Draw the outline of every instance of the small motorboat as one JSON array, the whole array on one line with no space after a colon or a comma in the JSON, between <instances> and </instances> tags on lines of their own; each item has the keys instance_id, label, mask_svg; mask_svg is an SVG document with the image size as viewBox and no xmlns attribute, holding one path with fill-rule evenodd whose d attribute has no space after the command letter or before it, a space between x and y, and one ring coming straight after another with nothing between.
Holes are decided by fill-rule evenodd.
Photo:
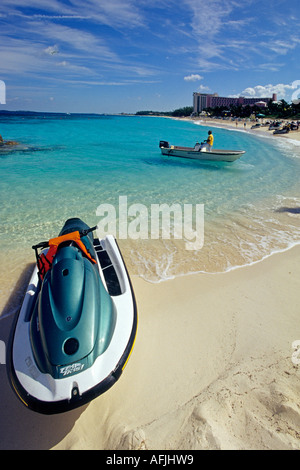
<instances>
[{"instance_id":1,"label":"small motorboat","mask_svg":"<svg viewBox=\"0 0 300 470\"><path fill-rule=\"evenodd\" d=\"M82 406L106 391L118 380L127 362L134 344L137 328L137 312L135 298L129 276L115 238L109 235L102 239L94 239L92 232L96 227L91 228L80 219L74 218L66 221L58 237L34 246L37 262L25 294L24 300L12 330L7 359L9 379L13 389L23 404L32 410L45 414L61 413Z\"/></svg>"},{"instance_id":2,"label":"small motorboat","mask_svg":"<svg viewBox=\"0 0 300 470\"><path fill-rule=\"evenodd\" d=\"M175 157L198 160L199 161L227 162L232 162L238 159L246 152L242 150L233 150L213 149L209 150L205 144L201 144L197 143L194 147L184 147L171 145L171 147L167 141L160 141L159 146L161 150L162 155L170 157Z\"/></svg>"}]
</instances>

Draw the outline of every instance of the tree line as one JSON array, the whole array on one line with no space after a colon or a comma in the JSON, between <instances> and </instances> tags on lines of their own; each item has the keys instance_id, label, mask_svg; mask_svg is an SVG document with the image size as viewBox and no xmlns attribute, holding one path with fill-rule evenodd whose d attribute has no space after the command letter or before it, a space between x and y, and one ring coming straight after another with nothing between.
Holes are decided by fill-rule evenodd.
<instances>
[{"instance_id":1,"label":"tree line","mask_svg":"<svg viewBox=\"0 0 300 470\"><path fill-rule=\"evenodd\" d=\"M255 105L253 106L248 105L244 106L240 105L232 105L229 107L224 107L224 106L212 108L206 108L205 110L208 114L216 116L224 116L228 110L230 115L237 117L243 118L247 118L254 114L256 115L261 114L274 119L291 118L296 119L300 119L300 104L289 103L283 99L277 102L270 100L266 107L263 108Z\"/></svg>"},{"instance_id":2,"label":"tree line","mask_svg":"<svg viewBox=\"0 0 300 470\"><path fill-rule=\"evenodd\" d=\"M162 112L156 111L140 111L136 112L136 115L145 115L150 116L148 115L160 116L164 116L183 117L190 117L193 112L193 108L192 106L189 106L185 107L176 109L173 111Z\"/></svg>"},{"instance_id":3,"label":"tree line","mask_svg":"<svg viewBox=\"0 0 300 470\"><path fill-rule=\"evenodd\" d=\"M205 108L204 111L211 116L223 116L227 113L229 115L240 118L248 118L252 115L262 114L272 119L283 119L285 118L300 119L300 103L289 103L283 99L277 102L270 100L266 107L252 106L248 105L244 106L240 105L231 105L230 107L220 106L212 108ZM138 111L135 115L145 115L183 117L187 117L193 114L193 106L187 106L185 107L176 109L173 111L164 112L154 111Z\"/></svg>"}]
</instances>

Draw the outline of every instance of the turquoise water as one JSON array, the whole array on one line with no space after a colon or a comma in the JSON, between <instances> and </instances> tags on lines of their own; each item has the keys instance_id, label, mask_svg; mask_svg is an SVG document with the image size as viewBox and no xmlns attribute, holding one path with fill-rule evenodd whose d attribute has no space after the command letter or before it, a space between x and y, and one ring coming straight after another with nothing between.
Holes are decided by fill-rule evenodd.
<instances>
[{"instance_id":1,"label":"turquoise water","mask_svg":"<svg viewBox=\"0 0 300 470\"><path fill-rule=\"evenodd\" d=\"M300 198L299 193L300 147L281 138L277 140L223 129L213 129L216 148L245 149L246 155L232 164L205 164L197 162L173 161L161 157L158 140L168 140L171 144L192 146L198 141L205 139L209 128L193 123L163 118L128 116L55 115L51 116L6 116L0 118L0 133L4 139L18 141L19 145L5 150L0 148L0 167L1 171L0 200L1 272L8 290L27 262L34 261L31 244L57 235L66 218L77 216L93 226L100 220L96 213L98 205L106 203L118 208L119 196L127 196L128 205L142 204L150 210L151 204L204 204L204 247L197 251L187 251L180 240L139 240L128 239L119 241L130 271L154 282L191 272L219 272L259 260L275 251L282 250L300 242Z\"/></svg>"}]
</instances>

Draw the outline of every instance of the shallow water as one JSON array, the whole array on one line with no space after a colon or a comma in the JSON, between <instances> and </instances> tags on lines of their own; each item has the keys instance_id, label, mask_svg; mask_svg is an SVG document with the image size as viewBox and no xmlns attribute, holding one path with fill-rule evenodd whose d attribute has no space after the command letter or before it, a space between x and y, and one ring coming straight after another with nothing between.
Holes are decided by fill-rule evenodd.
<instances>
[{"instance_id":1,"label":"shallow water","mask_svg":"<svg viewBox=\"0 0 300 470\"><path fill-rule=\"evenodd\" d=\"M101 218L96 213L98 205L110 203L116 210L116 235L119 239L119 196L127 197L127 208L132 207L127 219L127 229L131 221L137 238L120 239L120 245L131 274L136 274L154 282L193 272L219 272L259 260L275 251L283 250L300 242L300 199L299 192L300 148L284 139L274 139L221 129L213 129L216 148L244 149L246 153L241 159L231 164L219 163L206 164L198 162L172 160L162 157L158 145L160 139L174 144L191 146L206 138L208 129L195 123L155 117L66 115L42 116L31 117L17 116L0 118L0 133L6 140L17 140L19 145L5 150L0 148L1 181L0 186L1 245L0 249L2 298L6 298L27 264L35 259L30 245L57 235L67 217L79 216L90 225L96 225ZM184 204L189 204L194 214L193 227L196 231L195 207L204 204L204 244L200 250L186 250L187 239L177 241L171 231L171 239L151 239L151 208L153 204L180 205L183 214ZM139 239L139 230L146 225L142 215L146 218L148 228L147 239ZM142 214L135 209L142 206L148 211ZM177 221L179 231L180 219L171 218L171 226Z\"/></svg>"}]
</instances>

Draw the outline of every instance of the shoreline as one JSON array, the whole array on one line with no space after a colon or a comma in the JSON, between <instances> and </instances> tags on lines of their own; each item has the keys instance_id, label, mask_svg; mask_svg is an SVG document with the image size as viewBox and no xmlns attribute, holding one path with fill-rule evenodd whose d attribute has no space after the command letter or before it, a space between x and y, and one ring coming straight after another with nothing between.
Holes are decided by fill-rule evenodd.
<instances>
[{"instance_id":1,"label":"shoreline","mask_svg":"<svg viewBox=\"0 0 300 470\"><path fill-rule=\"evenodd\" d=\"M171 281L178 278L183 278L196 275L209 275L211 276L225 274L234 271L250 267L261 263L270 258L279 254L283 254L300 246L300 241L282 249L276 249L268 254L262 256L262 258L257 260L251 261L244 264L232 266L227 268L223 271L195 271L177 274L173 276L162 278L156 281L147 279L142 275L132 275L141 279L145 282L151 284L156 285Z\"/></svg>"},{"instance_id":2,"label":"shoreline","mask_svg":"<svg viewBox=\"0 0 300 470\"><path fill-rule=\"evenodd\" d=\"M298 131L291 131L286 134L281 134L273 135L273 131L268 131L268 126L251 129L253 123L247 120L235 121L219 119L203 118L185 118L169 117L165 117L178 120L194 122L198 125L202 125L206 127L211 127L224 129L228 129L239 132L244 132L248 133L252 135L256 135L267 136L276 139L280 138L284 138L290 140L300 141L300 127ZM264 120L260 120L261 124L269 120L266 119L262 119ZM289 122L289 120L282 120L282 122ZM246 127L244 127L244 122L246 122ZM234 124L238 121L238 125Z\"/></svg>"}]
</instances>

